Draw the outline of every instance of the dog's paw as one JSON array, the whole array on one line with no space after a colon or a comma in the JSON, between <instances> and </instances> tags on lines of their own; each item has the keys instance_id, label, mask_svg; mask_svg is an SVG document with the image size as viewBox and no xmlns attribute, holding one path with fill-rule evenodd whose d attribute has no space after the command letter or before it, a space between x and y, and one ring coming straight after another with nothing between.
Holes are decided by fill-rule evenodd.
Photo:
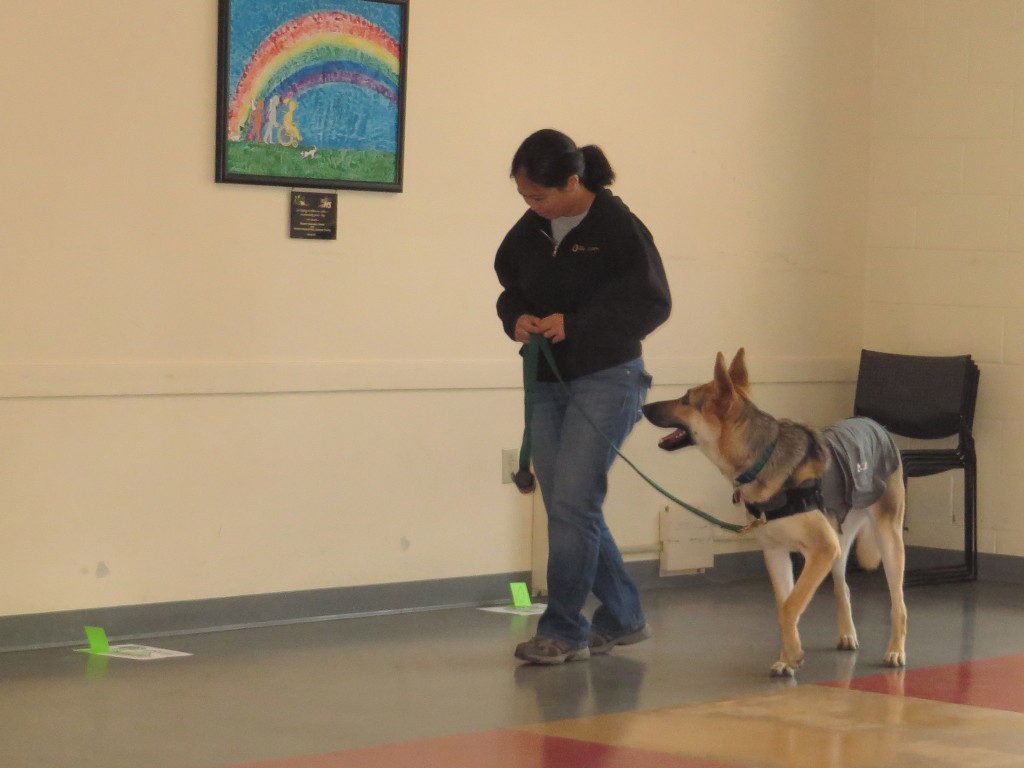
<instances>
[{"instance_id":1,"label":"dog's paw","mask_svg":"<svg viewBox=\"0 0 1024 768\"><path fill-rule=\"evenodd\" d=\"M901 650L889 650L886 654L883 660L884 665L888 667L892 667L896 668L905 666L906 662L905 651Z\"/></svg>"},{"instance_id":2,"label":"dog's paw","mask_svg":"<svg viewBox=\"0 0 1024 768\"><path fill-rule=\"evenodd\" d=\"M795 675L795 669L785 662L780 660L774 663L770 669L770 676L774 678L793 678Z\"/></svg>"},{"instance_id":3,"label":"dog's paw","mask_svg":"<svg viewBox=\"0 0 1024 768\"><path fill-rule=\"evenodd\" d=\"M851 651L857 650L859 646L857 636L853 634L840 635L838 640L837 647L838 650Z\"/></svg>"}]
</instances>

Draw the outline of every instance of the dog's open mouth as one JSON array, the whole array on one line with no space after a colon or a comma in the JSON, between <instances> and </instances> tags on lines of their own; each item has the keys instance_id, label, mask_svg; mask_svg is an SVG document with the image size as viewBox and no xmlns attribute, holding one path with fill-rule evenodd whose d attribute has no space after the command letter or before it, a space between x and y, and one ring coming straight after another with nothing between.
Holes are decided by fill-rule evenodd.
<instances>
[{"instance_id":1,"label":"dog's open mouth","mask_svg":"<svg viewBox=\"0 0 1024 768\"><path fill-rule=\"evenodd\" d=\"M661 439L658 444L661 449L668 451L674 451L695 444L692 435L689 430L684 427L679 429L672 433Z\"/></svg>"}]
</instances>

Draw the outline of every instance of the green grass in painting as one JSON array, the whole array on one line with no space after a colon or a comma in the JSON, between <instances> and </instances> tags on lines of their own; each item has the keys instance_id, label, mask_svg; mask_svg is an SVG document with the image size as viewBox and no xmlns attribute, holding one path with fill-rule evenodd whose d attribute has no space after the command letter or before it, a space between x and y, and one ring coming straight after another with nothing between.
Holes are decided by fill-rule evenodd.
<instances>
[{"instance_id":1,"label":"green grass in painting","mask_svg":"<svg viewBox=\"0 0 1024 768\"><path fill-rule=\"evenodd\" d=\"M314 157L303 158L300 151L307 148L297 148L249 142L227 142L227 171L231 174L334 180L379 183L393 183L395 179L396 154L387 152L340 149L318 149Z\"/></svg>"}]
</instances>

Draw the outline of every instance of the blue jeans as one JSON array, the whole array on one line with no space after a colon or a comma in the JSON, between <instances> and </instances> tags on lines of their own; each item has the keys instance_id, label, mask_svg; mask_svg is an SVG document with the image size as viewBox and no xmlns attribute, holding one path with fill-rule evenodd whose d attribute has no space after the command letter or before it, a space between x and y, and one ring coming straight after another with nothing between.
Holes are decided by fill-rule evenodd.
<instances>
[{"instance_id":1,"label":"blue jeans","mask_svg":"<svg viewBox=\"0 0 1024 768\"><path fill-rule=\"evenodd\" d=\"M608 441L619 447L638 420L652 381L640 357L633 361L566 382L576 406L561 383L537 382L534 396L531 426L533 462L548 514L548 606L539 621L537 634L567 642L578 648L586 644L591 630L601 634L619 635L634 631L646 624L637 587L626 572L622 557L605 521L602 508L607 491L608 472L616 456ZM581 612L591 591L601 603L590 622ZM604 433L599 435L586 417Z\"/></svg>"}]
</instances>

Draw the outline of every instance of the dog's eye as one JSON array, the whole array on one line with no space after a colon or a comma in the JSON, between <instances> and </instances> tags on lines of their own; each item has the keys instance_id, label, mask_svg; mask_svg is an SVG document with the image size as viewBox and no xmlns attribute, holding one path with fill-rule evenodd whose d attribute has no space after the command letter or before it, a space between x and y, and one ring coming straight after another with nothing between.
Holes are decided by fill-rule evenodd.
<instances>
[{"instance_id":1,"label":"dog's eye","mask_svg":"<svg viewBox=\"0 0 1024 768\"><path fill-rule=\"evenodd\" d=\"M683 397L680 402L683 405L692 407L696 410L700 410L703 405L703 400L695 402L691 399L691 391L687 391L687 392Z\"/></svg>"},{"instance_id":2,"label":"dog's eye","mask_svg":"<svg viewBox=\"0 0 1024 768\"><path fill-rule=\"evenodd\" d=\"M680 401L681 405L691 407L695 410L700 411L703 406L704 400L702 399L695 402L691 397L691 391L687 391L687 392Z\"/></svg>"}]
</instances>

